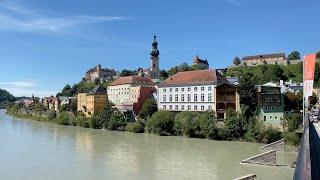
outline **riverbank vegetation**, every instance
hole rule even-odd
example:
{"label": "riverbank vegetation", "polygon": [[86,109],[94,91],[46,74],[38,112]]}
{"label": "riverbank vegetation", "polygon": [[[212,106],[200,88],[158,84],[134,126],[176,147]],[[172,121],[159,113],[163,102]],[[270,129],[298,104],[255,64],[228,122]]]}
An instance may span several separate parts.
{"label": "riverbank vegetation", "polygon": [[[251,116],[246,116],[250,108],[242,107],[241,114],[230,109],[227,113],[226,119],[220,122],[214,115],[213,111],[201,112],[186,112],[176,113],[168,111],[155,111],[145,119],[138,119],[134,122],[127,122],[125,116],[114,107],[112,103],[108,103],[102,113],[96,114],[90,118],[86,117],[82,114],[75,115],[71,112],[65,111],[57,114],[52,111],[45,113],[38,113],[31,111],[27,113],[20,110],[14,107],[7,107],[7,113],[12,116],[40,121],[50,122],[62,125],[80,126],[86,128],[103,129],[121,131],[127,131],[135,133],[148,133],[166,136],[180,136],[196,138],[204,138],[214,140],[243,141],[259,143],[271,143],[284,137],[287,143],[293,145],[297,145],[299,140],[298,137],[294,131],[299,127],[298,117],[295,115],[288,116],[286,119],[288,131],[282,133],[277,129],[270,126],[266,126],[261,122]],[[222,126],[217,124],[225,124]]]}

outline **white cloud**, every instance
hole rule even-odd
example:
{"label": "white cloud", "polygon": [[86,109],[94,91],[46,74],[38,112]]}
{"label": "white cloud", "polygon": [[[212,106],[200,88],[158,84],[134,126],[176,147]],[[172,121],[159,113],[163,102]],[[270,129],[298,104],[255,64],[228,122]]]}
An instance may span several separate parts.
{"label": "white cloud", "polygon": [[5,3],[1,2],[0,5],[0,30],[7,31],[15,31],[32,32],[39,31],[56,32],[60,32],[70,28],[82,25],[90,24],[95,23],[104,23],[108,22],[119,21],[128,19],[129,18],[118,16],[91,16],[87,15],[67,16],[53,17],[40,14],[30,9],[27,9],[21,6],[15,4]]}
{"label": "white cloud", "polygon": [[43,97],[52,95],[56,95],[57,91],[47,90],[40,90],[38,85],[38,81],[16,81],[14,82],[0,82],[0,88],[8,91],[15,96],[19,97],[20,96],[25,96],[29,97],[33,95],[40,97]]}
{"label": "white cloud", "polygon": [[7,90],[9,92],[13,95],[17,97],[25,96],[27,97],[31,97],[33,95],[37,97],[47,97],[53,95],[55,96],[57,93],[57,91],[41,90],[32,89],[16,88],[1,88]]}
{"label": "white cloud", "polygon": [[33,87],[37,85],[36,81],[19,81],[15,82],[0,82],[0,86],[6,86],[21,87]]}

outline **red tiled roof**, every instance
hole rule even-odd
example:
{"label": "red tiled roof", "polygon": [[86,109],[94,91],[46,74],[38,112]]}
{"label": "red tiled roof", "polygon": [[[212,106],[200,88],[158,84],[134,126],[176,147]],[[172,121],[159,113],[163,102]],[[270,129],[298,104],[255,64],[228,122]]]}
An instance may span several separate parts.
{"label": "red tiled roof", "polygon": [[191,84],[206,84],[221,83],[228,82],[217,70],[209,69],[207,70],[202,70],[192,71],[180,72],[171,77],[170,77],[163,82],[159,84],[159,87],[163,86]]}
{"label": "red tiled roof", "polygon": [[133,76],[124,76],[126,77],[121,77],[110,84],[110,86],[122,85],[127,84],[131,84],[148,85],[154,85],[154,83],[149,77]]}

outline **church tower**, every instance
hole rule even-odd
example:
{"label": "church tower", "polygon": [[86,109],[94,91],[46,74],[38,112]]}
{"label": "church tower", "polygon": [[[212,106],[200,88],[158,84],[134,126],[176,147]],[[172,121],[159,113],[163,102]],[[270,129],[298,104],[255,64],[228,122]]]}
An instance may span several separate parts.
{"label": "church tower", "polygon": [[150,53],[151,57],[150,56],[151,62],[150,73],[150,77],[153,79],[159,79],[160,74],[159,61],[159,50],[157,49],[158,43],[156,39],[156,35],[154,35],[154,39],[152,45],[152,49]]}

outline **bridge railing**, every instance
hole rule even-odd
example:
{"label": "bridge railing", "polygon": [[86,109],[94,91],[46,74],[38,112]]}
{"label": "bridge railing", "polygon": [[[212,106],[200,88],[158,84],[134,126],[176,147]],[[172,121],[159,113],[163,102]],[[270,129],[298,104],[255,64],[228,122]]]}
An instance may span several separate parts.
{"label": "bridge railing", "polygon": [[309,124],[307,123],[304,128],[304,130],[303,135],[301,139],[297,161],[293,180],[311,180],[311,169],[310,152],[309,133]]}

